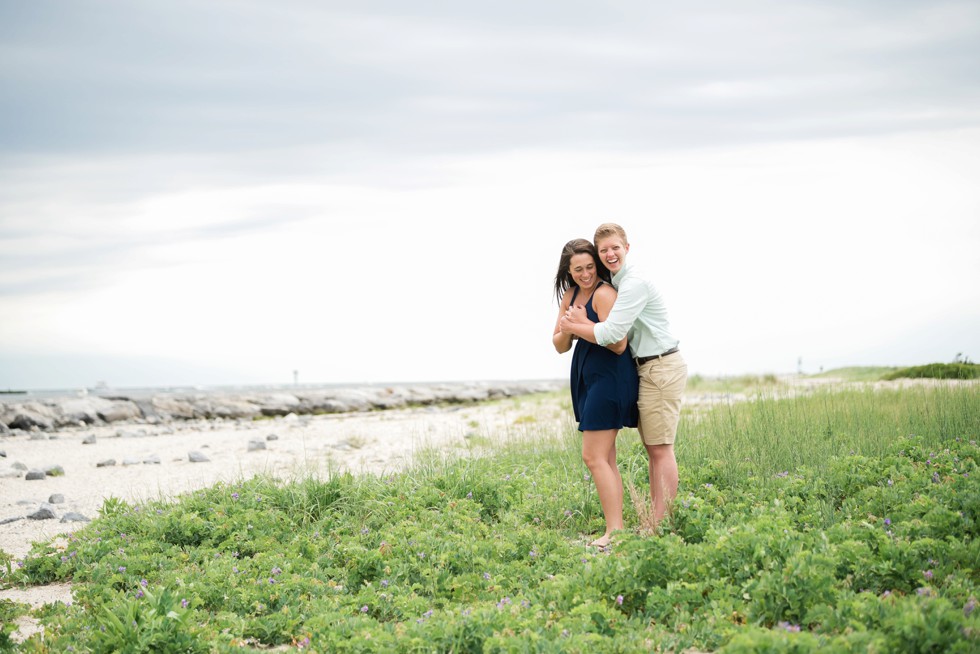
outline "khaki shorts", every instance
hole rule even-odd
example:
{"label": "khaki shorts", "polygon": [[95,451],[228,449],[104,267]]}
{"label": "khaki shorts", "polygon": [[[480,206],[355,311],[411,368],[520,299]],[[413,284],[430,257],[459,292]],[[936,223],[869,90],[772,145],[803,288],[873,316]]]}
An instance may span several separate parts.
{"label": "khaki shorts", "polygon": [[687,374],[687,365],[680,352],[662,358],[649,361],[638,367],[639,385],[638,407],[639,411],[639,432],[644,443],[650,445],[674,444],[678,425],[683,394],[686,386]]}

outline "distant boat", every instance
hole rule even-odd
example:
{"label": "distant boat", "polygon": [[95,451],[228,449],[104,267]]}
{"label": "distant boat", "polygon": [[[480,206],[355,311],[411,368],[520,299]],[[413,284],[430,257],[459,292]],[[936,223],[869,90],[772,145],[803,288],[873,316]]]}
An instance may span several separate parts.
{"label": "distant boat", "polygon": [[0,389],[0,394],[26,394],[29,392],[25,390],[20,390],[8,389],[4,390]]}

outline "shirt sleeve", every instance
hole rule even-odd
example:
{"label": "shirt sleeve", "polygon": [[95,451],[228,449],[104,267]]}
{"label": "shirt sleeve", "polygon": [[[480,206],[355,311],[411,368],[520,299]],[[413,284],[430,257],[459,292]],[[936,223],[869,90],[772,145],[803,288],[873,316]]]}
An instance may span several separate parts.
{"label": "shirt sleeve", "polygon": [[629,280],[619,286],[617,298],[606,320],[595,325],[594,334],[597,343],[604,346],[618,342],[625,337],[646,305],[648,292],[642,280],[636,280]]}

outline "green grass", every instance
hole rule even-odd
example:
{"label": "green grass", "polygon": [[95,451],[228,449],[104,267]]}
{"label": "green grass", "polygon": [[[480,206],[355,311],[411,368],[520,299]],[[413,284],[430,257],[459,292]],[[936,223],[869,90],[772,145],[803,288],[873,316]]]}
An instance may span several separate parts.
{"label": "green grass", "polygon": [[883,379],[918,378],[949,379],[956,379],[967,380],[980,378],[980,364],[960,362],[952,363],[936,363],[900,369],[885,375]]}
{"label": "green grass", "polygon": [[[975,384],[894,390],[825,390],[783,399],[763,392],[756,400],[704,411],[683,420],[677,448],[682,483],[672,518],[654,536],[640,536],[635,510],[627,505],[628,526],[611,553],[599,553],[584,546],[604,526],[596,495],[580,457],[580,436],[572,429],[549,431],[546,420],[520,421],[516,441],[454,459],[429,451],[413,469],[398,474],[281,481],[259,478],[215,486],[170,502],[131,506],[117,500],[107,502],[98,520],[73,535],[65,551],[39,544],[23,562],[8,562],[3,581],[10,585],[72,580],[77,602],[36,611],[46,630],[18,648],[30,652],[176,651],[259,652],[271,649],[351,652],[562,652],[713,651],[736,652],[971,652],[980,650],[980,539],[980,451],[976,443],[980,421],[980,394]],[[646,492],[646,459],[634,430],[620,436],[619,459],[625,482]],[[519,416],[554,411],[554,395],[546,400],[521,399]]]}

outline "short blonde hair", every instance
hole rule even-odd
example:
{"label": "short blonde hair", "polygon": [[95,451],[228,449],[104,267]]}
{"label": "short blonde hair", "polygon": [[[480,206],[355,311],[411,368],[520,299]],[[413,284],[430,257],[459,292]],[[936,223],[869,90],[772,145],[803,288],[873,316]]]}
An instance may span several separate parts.
{"label": "short blonde hair", "polygon": [[603,223],[596,229],[593,242],[597,248],[599,240],[613,236],[617,236],[621,238],[624,245],[628,244],[628,241],[625,230],[619,225],[615,223]]}

